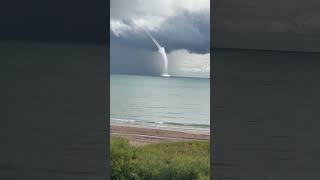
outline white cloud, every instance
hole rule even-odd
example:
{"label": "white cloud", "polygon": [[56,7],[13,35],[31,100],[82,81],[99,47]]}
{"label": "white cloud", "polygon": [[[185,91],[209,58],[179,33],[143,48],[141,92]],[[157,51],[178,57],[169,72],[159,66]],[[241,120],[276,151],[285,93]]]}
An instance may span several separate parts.
{"label": "white cloud", "polygon": [[121,21],[117,20],[110,20],[110,29],[115,35],[119,37],[120,35],[125,34],[126,31],[133,31],[132,27],[131,27],[127,25]]}
{"label": "white cloud", "polygon": [[172,16],[179,11],[186,10],[191,12],[198,11],[210,11],[210,0],[111,0],[110,7],[111,5],[111,18],[121,18],[131,16],[161,16],[163,17]]}
{"label": "white cloud", "polygon": [[[144,28],[153,30],[157,27],[161,26],[161,23],[165,21],[168,18],[177,15],[183,11],[187,11],[192,13],[195,12],[206,12],[209,16],[210,10],[210,0],[111,0],[110,7],[111,5],[111,11],[110,15],[112,20],[116,20],[131,19],[136,23]],[[111,24],[110,25],[113,30],[120,27],[112,27],[115,25]]]}
{"label": "white cloud", "polygon": [[177,75],[192,76],[210,77],[210,53],[204,54],[191,53],[186,50],[176,50],[168,54],[168,58],[170,67],[170,72]]}

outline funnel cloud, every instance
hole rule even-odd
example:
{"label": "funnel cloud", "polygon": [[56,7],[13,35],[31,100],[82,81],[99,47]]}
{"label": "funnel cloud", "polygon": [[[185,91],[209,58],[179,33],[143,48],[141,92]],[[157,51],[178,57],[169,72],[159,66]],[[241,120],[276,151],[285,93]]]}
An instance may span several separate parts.
{"label": "funnel cloud", "polygon": [[160,54],[161,54],[164,64],[164,70],[162,74],[162,76],[166,76],[167,77],[169,76],[168,71],[168,60],[165,50],[165,48],[160,46],[160,45],[157,41],[149,32],[145,30],[145,31],[147,34],[151,39],[157,47]]}

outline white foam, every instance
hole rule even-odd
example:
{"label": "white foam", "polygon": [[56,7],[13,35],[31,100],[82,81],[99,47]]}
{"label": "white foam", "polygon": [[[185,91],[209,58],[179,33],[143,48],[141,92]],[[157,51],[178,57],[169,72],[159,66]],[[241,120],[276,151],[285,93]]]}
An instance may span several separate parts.
{"label": "white foam", "polygon": [[172,77],[168,74],[163,74],[160,76],[167,77]]}

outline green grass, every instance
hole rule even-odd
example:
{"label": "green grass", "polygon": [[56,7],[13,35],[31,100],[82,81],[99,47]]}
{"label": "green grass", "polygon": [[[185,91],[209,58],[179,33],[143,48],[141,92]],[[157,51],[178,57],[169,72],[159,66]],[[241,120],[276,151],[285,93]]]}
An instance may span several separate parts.
{"label": "green grass", "polygon": [[111,140],[111,176],[113,180],[209,180],[210,174],[210,147],[209,142],[185,142],[165,143],[151,144],[137,147],[135,146],[131,146],[126,139],[116,137],[112,137]]}

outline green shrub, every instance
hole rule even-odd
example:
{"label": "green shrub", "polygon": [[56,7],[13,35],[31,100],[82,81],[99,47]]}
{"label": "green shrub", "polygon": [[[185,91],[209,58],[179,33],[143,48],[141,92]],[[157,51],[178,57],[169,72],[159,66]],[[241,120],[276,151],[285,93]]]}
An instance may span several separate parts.
{"label": "green shrub", "polygon": [[122,138],[111,137],[111,177],[115,180],[159,180],[188,180],[209,179],[210,173],[210,161],[209,154],[210,156],[209,142],[189,142],[161,143],[142,146],[137,147],[129,145],[128,141]]}

